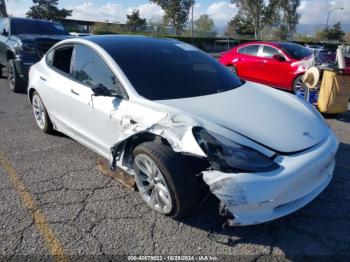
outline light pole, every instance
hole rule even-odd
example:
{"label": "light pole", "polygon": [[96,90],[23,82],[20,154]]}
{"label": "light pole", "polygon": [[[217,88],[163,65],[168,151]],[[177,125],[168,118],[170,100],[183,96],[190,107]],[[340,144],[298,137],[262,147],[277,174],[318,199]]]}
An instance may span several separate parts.
{"label": "light pole", "polygon": [[339,8],[330,9],[332,10],[328,11],[327,16],[325,31],[325,40],[327,40],[328,27],[329,19],[331,13],[337,10],[342,10],[345,8],[343,7],[341,7]]}

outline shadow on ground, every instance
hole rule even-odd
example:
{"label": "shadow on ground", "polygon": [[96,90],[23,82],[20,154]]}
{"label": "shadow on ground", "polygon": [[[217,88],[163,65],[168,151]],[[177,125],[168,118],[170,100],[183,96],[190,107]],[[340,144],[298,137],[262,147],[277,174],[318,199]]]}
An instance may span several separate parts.
{"label": "shadow on ground", "polygon": [[334,177],[329,186],[312,202],[300,210],[290,215],[272,222],[254,226],[223,228],[219,222],[220,218],[218,214],[218,200],[214,197],[210,197],[203,207],[192,217],[182,221],[191,226],[200,228],[214,234],[207,234],[213,240],[220,243],[233,246],[240,244],[253,244],[257,245],[270,246],[270,255],[283,254],[288,258],[300,258],[300,256],[316,256],[337,255],[339,256],[350,255],[350,216],[349,212],[350,208],[350,163],[344,163],[344,155],[348,155],[347,159],[350,159],[350,145],[342,143],[339,148],[337,156],[337,161],[339,160],[334,173]]}

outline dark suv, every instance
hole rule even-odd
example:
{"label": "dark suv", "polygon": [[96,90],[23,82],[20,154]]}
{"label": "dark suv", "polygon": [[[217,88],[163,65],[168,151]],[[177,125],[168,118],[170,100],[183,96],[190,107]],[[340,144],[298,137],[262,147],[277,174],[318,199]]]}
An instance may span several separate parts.
{"label": "dark suv", "polygon": [[0,18],[0,69],[7,67],[9,87],[15,92],[23,91],[26,89],[28,73],[30,66],[39,61],[49,48],[59,41],[67,38],[69,34],[60,23],[41,20],[9,17],[9,18]]}

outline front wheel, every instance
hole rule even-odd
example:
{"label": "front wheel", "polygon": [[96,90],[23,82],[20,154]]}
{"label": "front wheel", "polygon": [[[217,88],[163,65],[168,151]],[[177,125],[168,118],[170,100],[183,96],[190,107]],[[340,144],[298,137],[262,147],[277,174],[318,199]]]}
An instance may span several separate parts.
{"label": "front wheel", "polygon": [[303,75],[299,75],[301,76],[296,77],[293,83],[293,93],[296,94],[297,94],[298,91],[304,91],[304,84],[302,79],[303,77]]}
{"label": "front wheel", "polygon": [[137,146],[134,151],[134,161],[135,181],[141,196],[148,205],[154,210],[162,214],[175,218],[179,218],[188,215],[189,211],[198,203],[199,191],[199,186],[185,160],[183,156],[174,152],[171,148],[163,144],[152,142],[146,142]]}

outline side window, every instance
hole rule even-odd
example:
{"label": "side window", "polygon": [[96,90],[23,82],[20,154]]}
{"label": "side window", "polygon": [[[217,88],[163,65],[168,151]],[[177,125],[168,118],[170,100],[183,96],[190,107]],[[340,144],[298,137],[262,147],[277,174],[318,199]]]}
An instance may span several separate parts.
{"label": "side window", "polygon": [[263,49],[262,57],[272,58],[274,55],[279,54],[279,51],[275,48],[265,45],[264,44]]}
{"label": "side window", "polygon": [[50,51],[50,52],[46,54],[46,63],[51,66],[53,65],[53,62],[55,50],[54,50]]}
{"label": "side window", "polygon": [[243,47],[238,49],[238,53],[242,54],[246,53],[245,52],[246,47]]}
{"label": "side window", "polygon": [[240,49],[239,48],[239,53],[253,56],[257,56],[259,49],[259,45],[248,45],[250,46],[246,46]]}
{"label": "side window", "polygon": [[103,59],[94,51],[90,48],[86,46],[82,45],[76,45],[75,55],[72,74],[72,77],[86,85],[92,87],[98,85],[102,85],[108,89],[113,94],[124,94],[121,85],[115,75]]}
{"label": "side window", "polygon": [[52,51],[48,54],[47,61],[49,65],[50,60],[49,60],[51,57],[51,65],[55,68],[67,74],[71,74],[70,73],[71,60],[73,51],[73,46],[67,46],[63,47],[60,47]]}

